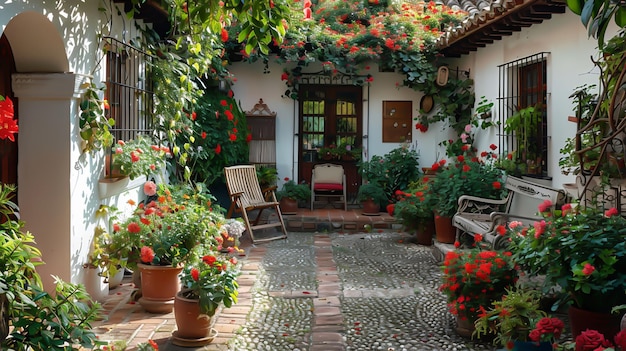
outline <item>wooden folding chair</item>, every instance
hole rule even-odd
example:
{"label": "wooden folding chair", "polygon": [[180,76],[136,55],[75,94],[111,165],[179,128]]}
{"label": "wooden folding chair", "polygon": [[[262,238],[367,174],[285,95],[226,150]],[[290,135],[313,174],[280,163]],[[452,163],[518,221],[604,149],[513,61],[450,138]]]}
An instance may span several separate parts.
{"label": "wooden folding chair", "polygon": [[[286,238],[287,232],[279,205],[274,193],[276,186],[262,190],[259,184],[257,176],[255,165],[242,165],[238,166],[224,167],[227,188],[231,199],[231,205],[226,216],[230,219],[233,213],[241,213],[250,236],[253,243],[255,242],[253,231],[259,229],[278,227],[282,229],[283,235],[255,240],[260,242]],[[260,223],[261,215],[265,209],[273,209],[274,209],[279,221],[272,223]],[[250,222],[249,211],[258,210],[258,213],[252,223]]]}

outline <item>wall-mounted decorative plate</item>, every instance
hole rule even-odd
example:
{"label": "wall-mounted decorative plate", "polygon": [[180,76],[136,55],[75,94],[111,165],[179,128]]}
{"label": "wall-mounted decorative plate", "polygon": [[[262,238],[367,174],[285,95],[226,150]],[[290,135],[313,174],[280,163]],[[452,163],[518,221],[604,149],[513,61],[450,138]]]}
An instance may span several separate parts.
{"label": "wall-mounted decorative plate", "polygon": [[420,103],[420,110],[424,112],[425,113],[429,113],[432,109],[434,105],[434,101],[432,96],[428,95],[425,95],[421,98]]}

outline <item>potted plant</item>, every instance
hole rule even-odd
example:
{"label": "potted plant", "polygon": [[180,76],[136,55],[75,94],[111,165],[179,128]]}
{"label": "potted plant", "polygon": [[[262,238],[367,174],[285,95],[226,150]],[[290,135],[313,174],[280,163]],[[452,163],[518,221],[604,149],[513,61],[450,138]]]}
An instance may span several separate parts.
{"label": "potted plant", "polygon": [[368,183],[360,186],[357,195],[357,201],[361,201],[363,208],[363,214],[378,214],[380,211],[381,204],[385,204],[389,200],[381,185],[373,183]]}
{"label": "potted plant", "polygon": [[491,151],[484,151],[475,156],[471,156],[471,145],[466,143],[461,153],[450,162],[443,159],[431,166],[436,170],[436,175],[432,177],[429,190],[434,204],[436,233],[438,242],[453,243],[455,235],[452,225],[452,217],[457,211],[459,198],[464,195],[468,195],[492,199],[502,199],[506,193],[502,186],[503,182],[503,172],[494,165],[498,156],[494,153],[496,146],[491,144]]}
{"label": "potted plant", "polygon": [[[157,187],[153,182],[148,181],[143,188],[149,200],[141,203],[135,208],[133,214],[122,223],[113,225],[114,229],[111,235],[110,255],[128,258],[127,264],[130,268],[139,272],[141,276],[141,297],[139,301],[148,312],[162,313],[171,311],[174,297],[179,289],[178,276],[184,264],[197,257],[200,247],[199,243],[216,243],[216,238],[219,234],[216,223],[222,216],[208,207],[206,199],[203,195],[187,187],[168,186],[161,184]],[[161,277],[161,272],[167,276]],[[152,201],[150,197],[157,198]]]}
{"label": "potted plant", "polygon": [[216,239],[219,245],[217,250],[226,253],[232,253],[238,250],[239,241],[241,236],[246,229],[242,219],[240,218],[229,218],[231,219],[226,219],[224,223],[219,224],[219,231],[220,235]]}
{"label": "potted plant", "polygon": [[[549,318],[543,319],[548,316],[540,307],[540,291],[519,286],[507,289],[501,299],[493,301],[491,306],[482,311],[475,323],[475,330],[473,335],[479,338],[487,336],[495,336],[493,342],[509,349],[514,349],[515,343],[538,342],[547,342],[547,345],[541,345],[544,349],[537,347],[533,349],[552,351],[552,343],[542,340],[546,338],[549,330],[554,341],[558,340],[564,328],[564,323],[558,318],[553,319]],[[531,329],[539,323],[540,328]]]}
{"label": "potted plant", "polygon": [[278,179],[278,175],[276,167],[266,166],[262,166],[257,169],[257,177],[262,190],[270,187],[275,186]]}
{"label": "potted plant", "polygon": [[535,174],[539,172],[542,157],[536,143],[536,137],[538,129],[541,125],[543,118],[544,108],[542,104],[539,104],[518,109],[506,120],[504,127],[504,131],[515,138],[517,148],[512,152],[514,162],[524,164],[528,174]]}
{"label": "potted plant", "polygon": [[322,147],[318,149],[318,157],[323,160],[326,160],[341,159],[342,155],[346,154],[346,150],[347,151],[345,147],[337,147],[337,145],[333,144],[332,144],[327,147]]}
{"label": "potted plant", "polygon": [[347,143],[344,142],[344,143],[339,144],[338,149],[343,150],[341,155],[341,159],[348,161],[357,160],[357,161],[361,159],[362,153],[362,148],[356,147],[351,144]]}
{"label": "potted plant", "polygon": [[[555,304],[554,309],[565,303],[569,303],[570,325],[574,337],[587,328],[596,329],[606,335],[616,335],[620,327],[620,315],[610,313],[613,307],[626,303],[626,229],[626,219],[618,214],[618,210],[614,208],[606,209],[578,206],[566,204],[560,209],[553,209],[550,202],[539,205],[539,212],[544,219],[528,227],[516,223],[509,225],[510,248],[517,263],[532,276],[539,275],[545,277],[544,291],[548,291],[557,285],[565,295]],[[579,320],[579,315],[584,315],[583,320]]]}
{"label": "potted plant", "polygon": [[158,174],[162,170],[165,165],[166,159],[171,156],[169,148],[165,146],[158,146],[147,135],[139,135],[134,139],[126,142],[121,140],[117,142],[116,146],[112,148],[112,162],[105,165],[106,168],[105,173],[111,177],[122,176],[127,176],[132,180],[142,175],[149,176]]}
{"label": "potted plant", "polygon": [[236,258],[217,254],[209,251],[199,259],[185,267],[180,277],[183,288],[176,296],[174,303],[174,310],[176,322],[178,329],[173,336],[173,342],[187,341],[187,346],[189,341],[196,340],[201,343],[208,340],[211,335],[211,320],[220,306],[230,307],[237,302],[238,286],[236,279],[238,275],[237,262]]}
{"label": "potted plant", "polygon": [[457,317],[457,331],[461,336],[470,337],[474,329],[474,321],[495,301],[500,299],[506,293],[506,289],[511,287],[516,283],[518,274],[515,263],[512,258],[511,252],[507,251],[482,250],[476,247],[471,249],[456,251],[449,251],[446,255],[442,266],[443,274],[440,289],[446,296],[449,311]]}
{"label": "potted plant", "polygon": [[311,196],[311,190],[309,185],[304,183],[298,184],[288,177],[285,177],[281,190],[277,191],[276,194],[277,199],[281,202],[281,211],[286,214],[295,213],[299,206],[299,202],[308,202]]}
{"label": "potted plant", "polygon": [[410,183],[418,180],[420,176],[419,167],[419,155],[415,149],[413,149],[409,143],[404,143],[399,147],[392,150],[383,156],[375,155],[368,161],[360,160],[357,164],[358,172],[366,182],[380,185],[386,195],[387,199],[391,199],[397,190],[407,189]]}
{"label": "potted plant", "polygon": [[428,190],[428,181],[422,179],[411,184],[407,190],[403,191],[396,191],[396,201],[393,207],[393,216],[397,218],[408,231],[415,231],[418,244],[425,245],[431,245],[434,232],[434,220],[432,208],[432,204]]}

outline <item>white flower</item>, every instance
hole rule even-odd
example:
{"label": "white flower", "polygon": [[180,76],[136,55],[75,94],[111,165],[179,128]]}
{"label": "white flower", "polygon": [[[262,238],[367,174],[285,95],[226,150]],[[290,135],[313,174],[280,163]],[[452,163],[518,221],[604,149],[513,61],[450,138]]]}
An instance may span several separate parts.
{"label": "white flower", "polygon": [[234,219],[228,219],[226,224],[223,225],[223,227],[227,232],[230,237],[234,237],[239,238],[246,229],[242,222],[240,220]]}

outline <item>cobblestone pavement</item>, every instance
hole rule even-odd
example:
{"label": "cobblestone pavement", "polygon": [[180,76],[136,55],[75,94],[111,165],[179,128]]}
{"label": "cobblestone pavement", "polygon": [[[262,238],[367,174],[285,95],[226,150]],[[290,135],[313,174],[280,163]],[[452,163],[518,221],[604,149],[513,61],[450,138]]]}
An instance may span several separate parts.
{"label": "cobblestone pavement", "polygon": [[384,231],[373,233],[344,234],[340,233],[290,233],[287,239],[270,242],[249,247],[240,278],[240,296],[238,305],[222,311],[214,327],[220,333],[214,342],[201,348],[184,348],[170,344],[170,336],[175,327],[172,314],[150,317],[146,320],[128,317],[129,312],[115,311],[101,327],[105,339],[124,327],[133,330],[132,321],[139,321],[146,332],[126,337],[131,347],[150,338],[158,341],[161,350],[257,351],[298,351],[425,350],[496,350],[489,344],[475,343],[457,335],[454,329],[454,318],[447,312],[444,295],[437,290],[441,277],[441,270],[432,253],[432,247],[419,246],[413,242],[414,237],[402,232]]}

